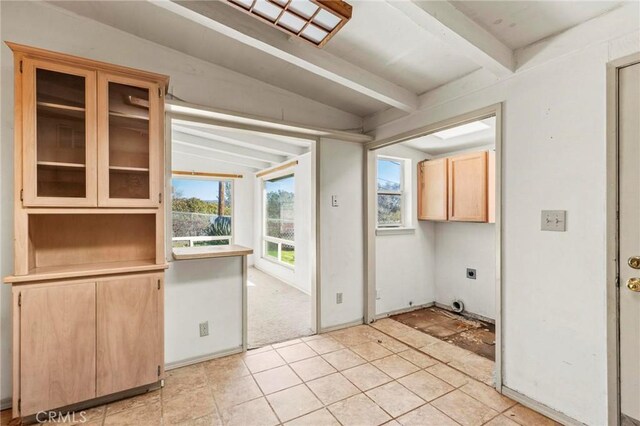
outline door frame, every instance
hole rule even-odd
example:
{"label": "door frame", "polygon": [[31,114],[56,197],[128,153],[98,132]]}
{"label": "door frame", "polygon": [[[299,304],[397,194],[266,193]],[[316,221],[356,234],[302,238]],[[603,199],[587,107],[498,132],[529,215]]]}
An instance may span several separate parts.
{"label": "door frame", "polygon": [[[190,109],[193,114],[189,113],[166,111],[164,123],[165,151],[165,206],[167,219],[165,224],[166,232],[166,258],[168,262],[172,262],[171,237],[172,233],[171,214],[172,144],[172,120],[194,121],[222,127],[267,133],[304,139],[310,141],[312,190],[311,199],[311,223],[310,254],[312,258],[311,264],[311,327],[314,334],[321,333],[321,288],[320,265],[320,205],[319,201],[320,187],[320,137],[308,129],[300,128],[299,132],[294,130],[298,128],[293,125],[285,125],[289,129],[274,128],[269,121],[251,117],[251,123],[247,122],[249,118],[225,111],[224,115],[229,121],[206,117],[199,113],[207,113],[212,109],[204,107],[172,101],[169,105],[175,105],[186,109]],[[247,334],[248,326],[247,286],[248,276],[247,272],[248,262],[247,256],[242,256],[242,344],[240,349],[219,354],[212,354],[208,359],[248,350],[248,338]],[[201,358],[193,362],[201,362]],[[219,115],[223,113],[214,113]]]}
{"label": "door frame", "polygon": [[466,123],[495,116],[496,124],[495,153],[496,157],[495,184],[495,201],[496,281],[495,285],[496,313],[495,323],[496,333],[495,388],[502,394],[503,389],[503,346],[502,307],[503,303],[502,292],[503,255],[502,226],[502,186],[502,144],[503,126],[502,103],[498,103],[479,109],[475,110],[440,121],[387,138],[370,142],[365,145],[364,156],[364,189],[364,240],[365,258],[364,277],[365,282],[364,291],[364,323],[369,324],[376,320],[376,282],[375,265],[376,241],[375,226],[376,222],[375,187],[375,150]]}
{"label": "door frame", "polygon": [[607,63],[606,76],[606,94],[607,98],[606,127],[607,172],[606,211],[606,275],[607,315],[607,361],[608,425],[619,425],[621,416],[620,395],[620,356],[619,291],[619,221],[618,217],[619,207],[619,178],[618,101],[619,69],[640,62],[640,52]]}

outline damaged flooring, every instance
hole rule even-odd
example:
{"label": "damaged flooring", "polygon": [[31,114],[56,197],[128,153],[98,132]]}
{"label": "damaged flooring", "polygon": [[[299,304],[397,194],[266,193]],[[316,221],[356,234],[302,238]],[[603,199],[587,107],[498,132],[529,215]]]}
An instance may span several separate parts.
{"label": "damaged flooring", "polygon": [[[270,426],[280,425],[341,426],[413,425],[420,426],[542,426],[559,424],[498,393],[490,386],[493,382],[493,362],[391,319],[382,319],[371,326],[363,325],[294,340],[169,371],[162,389],[85,411],[86,425],[96,426],[111,425],[215,425]],[[9,410],[2,412],[2,425],[9,420]]]}
{"label": "damaged flooring", "polygon": [[468,318],[437,307],[430,307],[406,313],[395,315],[390,318],[420,331],[477,354],[492,361],[495,361],[495,325],[487,322]]}

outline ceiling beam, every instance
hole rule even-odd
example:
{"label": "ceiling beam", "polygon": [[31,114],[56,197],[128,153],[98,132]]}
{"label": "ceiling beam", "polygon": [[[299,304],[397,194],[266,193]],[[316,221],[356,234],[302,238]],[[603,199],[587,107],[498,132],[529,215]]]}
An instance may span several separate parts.
{"label": "ceiling beam", "polygon": [[249,159],[228,154],[219,152],[197,144],[181,141],[175,138],[172,142],[172,151],[185,154],[197,155],[201,157],[213,159],[221,162],[248,167],[259,170],[270,167],[272,163]]}
{"label": "ceiling beam", "polygon": [[172,129],[188,134],[205,138],[213,138],[217,140],[248,148],[251,148],[278,155],[283,155],[288,157],[301,155],[309,150],[306,148],[284,142],[286,138],[282,141],[258,135],[235,131],[231,131],[219,129],[214,129],[205,124],[197,123],[175,122]]}
{"label": "ceiling beam", "polygon": [[[257,31],[237,23],[231,14],[215,4],[216,2],[184,2],[180,4],[167,0],[148,0],[153,4],[207,28],[288,63],[308,72],[315,74],[332,82],[398,109],[409,112],[416,111],[418,103],[418,98],[416,94],[402,87],[373,74],[323,50],[310,47],[302,41],[279,37],[265,37]],[[220,5],[230,11],[240,13],[228,5]],[[216,13],[204,14],[210,11],[210,7],[217,7]]]}
{"label": "ceiling beam", "polygon": [[174,128],[172,132],[172,140],[176,139],[180,141],[195,144],[199,146],[205,147],[212,151],[224,153],[240,157],[262,161],[274,164],[278,164],[288,159],[289,157],[265,152],[256,149],[248,148],[219,140],[215,135],[209,134],[205,136],[194,135],[183,132],[178,129]]}
{"label": "ceiling beam", "polygon": [[515,67],[515,61],[514,52],[492,34],[473,21],[447,1],[402,1],[386,0],[389,4],[402,12],[419,26],[438,38],[458,52],[499,77],[503,77],[513,74]]}

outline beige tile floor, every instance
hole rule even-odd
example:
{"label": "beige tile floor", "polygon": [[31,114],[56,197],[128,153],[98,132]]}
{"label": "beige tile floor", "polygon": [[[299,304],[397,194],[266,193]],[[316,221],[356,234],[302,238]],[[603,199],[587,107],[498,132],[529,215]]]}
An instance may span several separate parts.
{"label": "beige tile floor", "polygon": [[[250,426],[295,425],[321,426],[327,425],[362,426],[388,424],[393,425],[446,426],[450,425],[479,426],[556,425],[553,421],[499,394],[491,387],[493,363],[479,356],[414,330],[393,320],[380,320],[372,326],[362,325],[321,335],[298,339],[174,370],[168,372],[163,389],[89,410],[86,414],[86,425],[231,425]],[[3,411],[2,426],[9,422],[9,411]]]}

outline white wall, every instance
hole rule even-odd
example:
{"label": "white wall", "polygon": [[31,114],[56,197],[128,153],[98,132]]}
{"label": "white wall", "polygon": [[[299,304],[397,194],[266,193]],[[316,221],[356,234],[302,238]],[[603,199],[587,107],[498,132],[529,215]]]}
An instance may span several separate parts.
{"label": "white wall", "polygon": [[435,245],[434,222],[418,221],[417,216],[417,163],[429,157],[425,153],[409,147],[398,144],[375,151],[377,155],[386,155],[410,160],[409,169],[411,173],[411,201],[408,209],[411,219],[411,223],[408,227],[416,229],[412,233],[399,235],[376,235],[376,315],[380,315],[433,302],[435,298]]}
{"label": "white wall", "polygon": [[[606,62],[640,49],[640,35],[636,28],[634,32],[610,42],[596,43],[538,66],[534,66],[488,87],[469,93],[464,89],[445,98],[429,97],[420,111],[377,129],[376,138],[383,138],[433,123],[498,102],[504,102],[503,182],[503,289],[504,385],[583,423],[594,425],[607,424],[607,392],[606,287],[605,260],[606,154]],[[540,213],[541,209],[563,209],[568,211],[567,233],[540,232]],[[638,8],[636,3],[631,10],[623,10],[619,20],[638,18]]]}
{"label": "white wall", "polygon": [[[60,9],[50,4],[41,2],[0,2],[0,36],[3,41],[11,41],[89,58],[170,75],[172,89],[189,102],[282,120],[331,128],[359,128],[363,120],[355,116],[200,60]],[[0,202],[0,276],[13,274],[13,216],[12,211],[13,185],[13,69],[11,52],[3,43],[0,49],[1,136],[0,151],[0,183],[2,204]],[[5,401],[11,397],[11,352],[10,287],[4,284],[0,288],[0,400]],[[167,313],[171,311],[175,302],[168,296],[166,302]],[[188,307],[179,306],[183,315],[190,315]],[[200,318],[195,314],[190,321],[195,324]],[[171,283],[167,282],[167,293]]]}
{"label": "white wall", "polygon": [[[320,263],[321,285],[321,328],[327,328],[363,320],[364,279],[363,274],[364,257],[363,246],[363,163],[364,147],[359,144],[322,138],[319,145],[320,165],[320,194],[319,198],[320,218]],[[331,207],[332,194],[338,197],[339,207]],[[343,293],[343,303],[336,304],[336,293]]]}
{"label": "white wall", "polygon": [[311,189],[312,175],[311,152],[300,156],[296,157],[298,164],[286,171],[294,173],[294,182],[295,198],[294,202],[295,250],[295,267],[293,268],[278,264],[262,257],[263,213],[263,179],[269,179],[273,176],[267,175],[261,178],[254,178],[254,204],[255,208],[254,223],[254,241],[255,267],[274,276],[308,294],[311,294],[311,275],[312,249],[311,244],[312,228],[312,193]]}
{"label": "white wall", "polygon": [[[242,266],[240,257],[173,261],[166,273],[165,298],[165,363],[169,364],[182,362],[191,359],[240,348],[242,344]],[[199,337],[199,323],[209,321],[209,336]]]}
{"label": "white wall", "polygon": [[[484,223],[469,223],[448,222],[435,224],[435,301],[440,304],[450,306],[453,300],[458,299],[462,300],[468,313],[476,314],[491,319],[495,319],[496,273],[495,225]],[[476,269],[476,280],[466,278],[466,268]]]}

